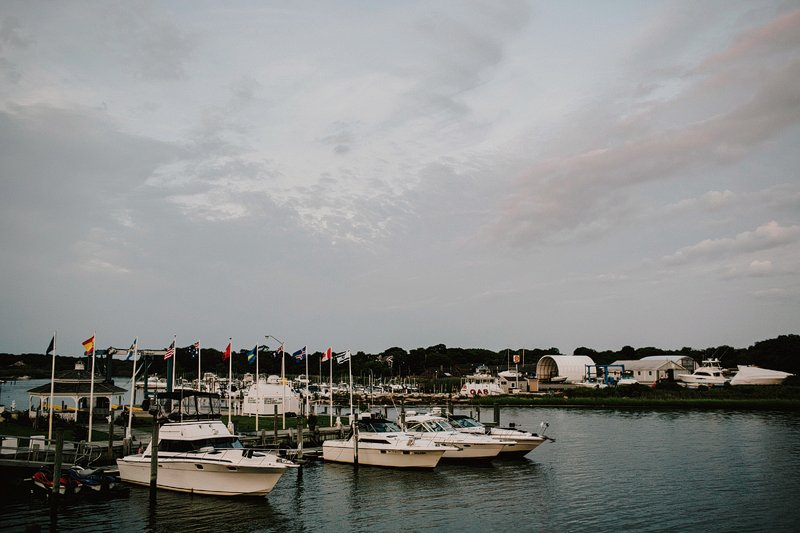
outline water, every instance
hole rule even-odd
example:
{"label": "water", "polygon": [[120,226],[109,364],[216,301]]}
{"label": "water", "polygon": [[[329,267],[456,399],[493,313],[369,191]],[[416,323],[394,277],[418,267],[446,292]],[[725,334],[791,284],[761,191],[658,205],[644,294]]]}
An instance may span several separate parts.
{"label": "water", "polygon": [[43,531],[78,532],[132,531],[157,532],[167,531],[260,532],[283,531],[578,531],[797,531],[793,506],[800,496],[800,417],[797,413],[698,411],[649,411],[518,408],[502,410],[500,419],[536,430],[541,420],[550,421],[549,435],[558,441],[544,444],[521,460],[495,460],[484,465],[442,464],[431,472],[408,472],[376,468],[314,463],[284,476],[269,497],[240,500],[186,495],[159,491],[156,505],[150,505],[147,488],[132,487],[129,499],[67,505],[50,517],[46,504],[26,498],[0,505],[0,530],[24,531],[26,526],[39,525]]}

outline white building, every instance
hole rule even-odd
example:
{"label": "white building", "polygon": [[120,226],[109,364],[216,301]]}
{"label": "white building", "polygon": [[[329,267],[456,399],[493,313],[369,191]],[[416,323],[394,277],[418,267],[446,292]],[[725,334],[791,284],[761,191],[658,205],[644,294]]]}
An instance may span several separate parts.
{"label": "white building", "polygon": [[676,379],[678,375],[690,373],[687,369],[678,363],[672,360],[663,358],[659,359],[644,358],[640,360],[619,360],[614,362],[609,368],[609,375],[616,379],[620,379],[622,372],[622,368],[615,365],[620,365],[624,366],[624,370],[641,384],[650,385],[655,383],[660,380],[668,380],[672,381]]}
{"label": "white building", "polygon": [[586,374],[586,365],[594,365],[595,363],[590,357],[581,355],[545,355],[540,358],[537,364],[536,373],[537,378],[541,381],[556,381],[568,383],[575,383],[583,381]]}

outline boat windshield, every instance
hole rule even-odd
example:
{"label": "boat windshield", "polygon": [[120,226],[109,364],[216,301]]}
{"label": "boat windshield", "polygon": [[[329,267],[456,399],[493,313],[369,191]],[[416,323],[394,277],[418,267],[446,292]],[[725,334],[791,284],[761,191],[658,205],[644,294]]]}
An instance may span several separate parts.
{"label": "boat windshield", "polygon": [[480,422],[470,417],[460,417],[458,418],[454,418],[450,420],[451,425],[463,428],[482,428],[483,426]]}
{"label": "boat windshield", "polygon": [[427,420],[429,421],[420,422],[410,426],[410,431],[429,432],[452,432],[456,430],[447,422],[443,420]]}
{"label": "boat windshield", "polygon": [[359,431],[381,433],[402,432],[401,428],[393,422],[386,420],[379,420],[363,420],[359,421]]}
{"label": "boat windshield", "polygon": [[208,448],[221,449],[243,448],[243,446],[237,437],[233,436],[219,437],[192,440],[178,440],[164,439],[159,442],[159,451],[170,452],[206,452]]}

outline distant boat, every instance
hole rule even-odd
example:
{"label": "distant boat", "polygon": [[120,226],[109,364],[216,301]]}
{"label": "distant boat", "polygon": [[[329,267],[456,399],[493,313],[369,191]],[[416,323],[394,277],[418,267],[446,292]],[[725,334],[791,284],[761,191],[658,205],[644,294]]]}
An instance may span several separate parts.
{"label": "distant boat", "polygon": [[738,365],[738,371],[733,377],[730,382],[731,385],[777,385],[781,384],[789,377],[794,376],[794,374],[752,366]]}
{"label": "distant boat", "polygon": [[242,413],[246,415],[274,415],[276,405],[278,414],[295,414],[300,412],[302,401],[301,395],[294,389],[288,381],[281,382],[280,377],[271,374],[266,380],[260,379],[251,385],[244,397]]}
{"label": "distant boat", "polygon": [[490,396],[502,395],[504,393],[499,383],[499,379],[492,375],[488,367],[482,365],[477,367],[475,373],[471,375],[465,376],[460,390],[459,395],[463,397]]}
{"label": "distant boat", "polygon": [[724,376],[719,359],[708,359],[703,361],[703,364],[690,374],[680,374],[677,376],[678,380],[678,384],[688,388],[699,388],[701,385],[709,388],[726,386],[731,380]]}

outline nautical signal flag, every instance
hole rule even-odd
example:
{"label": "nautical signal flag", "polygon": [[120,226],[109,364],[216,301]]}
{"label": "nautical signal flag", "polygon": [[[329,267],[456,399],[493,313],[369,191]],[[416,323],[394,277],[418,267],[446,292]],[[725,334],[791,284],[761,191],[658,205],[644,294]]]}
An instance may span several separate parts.
{"label": "nautical signal flag", "polygon": [[194,358],[198,356],[200,349],[200,342],[198,341],[193,344],[187,347],[186,349],[189,355]]}
{"label": "nautical signal flag", "polygon": [[83,348],[84,346],[85,355],[90,355],[93,353],[95,345],[95,335],[93,335],[93,336],[86,340],[82,342]]}
{"label": "nautical signal flag", "polygon": [[169,347],[168,347],[164,356],[165,361],[166,360],[172,358],[175,354],[175,342],[173,339],[173,341]]}
{"label": "nautical signal flag", "polygon": [[326,351],[322,354],[322,362],[325,362],[331,360],[332,354],[332,348],[328,347]]}
{"label": "nautical signal flag", "polygon": [[246,353],[248,363],[252,364],[256,359],[256,354],[257,346],[251,350]]}
{"label": "nautical signal flag", "polygon": [[295,358],[297,362],[302,361],[303,361],[306,355],[306,346],[305,346],[301,349],[296,351],[292,354]]}
{"label": "nautical signal flag", "polygon": [[55,336],[52,337],[47,349],[46,354],[47,355],[51,354],[54,350],[55,344]]}
{"label": "nautical signal flag", "polygon": [[231,354],[232,346],[232,342],[229,342],[223,354],[223,360],[227,360],[230,358]]}

